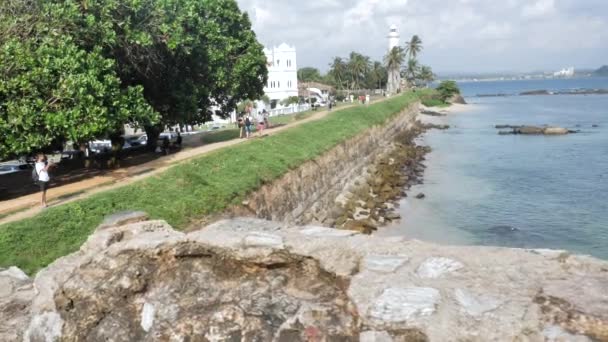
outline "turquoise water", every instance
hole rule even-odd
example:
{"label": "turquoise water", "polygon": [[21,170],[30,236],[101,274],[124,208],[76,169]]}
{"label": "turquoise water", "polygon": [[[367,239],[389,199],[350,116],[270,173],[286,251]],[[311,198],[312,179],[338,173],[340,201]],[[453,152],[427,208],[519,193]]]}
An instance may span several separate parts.
{"label": "turquoise water", "polygon": [[[448,131],[431,131],[421,138],[421,142],[434,148],[427,158],[424,184],[413,188],[409,194],[426,193],[426,199],[407,198],[401,202],[400,210],[404,220],[398,224],[382,230],[383,235],[400,235],[442,243],[486,245],[533,248],[558,248],[608,259],[608,95],[511,96],[505,97],[475,97],[476,94],[516,93],[533,89],[561,90],[579,88],[608,88],[608,79],[498,82],[481,82],[460,84],[466,99],[472,104],[467,111],[437,119],[452,126]],[[583,130],[578,134],[563,136],[498,136],[495,124],[547,124]]]}

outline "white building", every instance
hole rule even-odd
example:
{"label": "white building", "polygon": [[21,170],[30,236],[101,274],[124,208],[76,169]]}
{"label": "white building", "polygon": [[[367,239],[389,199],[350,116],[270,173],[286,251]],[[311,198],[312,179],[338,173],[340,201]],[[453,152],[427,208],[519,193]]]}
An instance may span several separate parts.
{"label": "white building", "polygon": [[571,68],[565,68],[561,70],[554,73],[554,77],[573,77],[575,73],[575,71],[573,67],[569,67]]}
{"label": "white building", "polygon": [[268,68],[268,81],[264,90],[265,94],[273,101],[279,102],[282,100],[292,96],[298,96],[297,63],[296,52],[296,48],[284,43],[276,47],[265,48],[264,52],[267,58]]}

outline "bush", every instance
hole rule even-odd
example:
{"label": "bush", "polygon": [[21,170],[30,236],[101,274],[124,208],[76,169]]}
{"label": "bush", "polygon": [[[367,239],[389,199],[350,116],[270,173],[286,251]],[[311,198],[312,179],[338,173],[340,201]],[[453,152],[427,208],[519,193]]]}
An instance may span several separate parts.
{"label": "bush", "polygon": [[444,106],[446,103],[439,98],[428,97],[421,100],[422,104],[427,107],[431,107]]}
{"label": "bush", "polygon": [[440,98],[443,102],[447,102],[452,96],[456,94],[460,94],[460,90],[457,85],[455,81],[442,81],[436,89],[438,91]]}

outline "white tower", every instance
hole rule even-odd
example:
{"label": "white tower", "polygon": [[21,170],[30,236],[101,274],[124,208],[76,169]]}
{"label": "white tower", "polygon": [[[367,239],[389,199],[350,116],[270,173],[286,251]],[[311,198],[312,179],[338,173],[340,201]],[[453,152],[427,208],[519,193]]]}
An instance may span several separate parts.
{"label": "white tower", "polygon": [[388,36],[389,44],[389,51],[390,51],[395,47],[399,46],[400,44],[400,36],[397,30],[397,29],[396,25],[391,25],[390,27],[390,31]]}

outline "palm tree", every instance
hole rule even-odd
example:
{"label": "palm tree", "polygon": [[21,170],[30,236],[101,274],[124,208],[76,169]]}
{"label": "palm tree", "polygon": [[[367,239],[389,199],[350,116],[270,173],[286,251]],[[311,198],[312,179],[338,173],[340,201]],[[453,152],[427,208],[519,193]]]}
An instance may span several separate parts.
{"label": "palm tree", "polygon": [[418,77],[424,83],[425,87],[429,87],[427,85],[435,80],[435,76],[433,72],[432,71],[431,67],[427,66],[422,66],[420,69]]}
{"label": "palm tree", "polygon": [[332,77],[335,83],[336,89],[342,89],[344,86],[344,81],[346,78],[347,69],[347,65],[341,57],[334,57],[333,61],[330,65],[330,69],[329,73]]}
{"label": "palm tree", "polygon": [[409,42],[406,43],[405,53],[409,56],[409,59],[415,59],[422,50],[423,49],[422,42],[418,35],[414,35]]}
{"label": "palm tree", "polygon": [[399,47],[394,47],[384,58],[385,65],[388,71],[387,92],[391,94],[396,93],[400,86],[401,80],[400,70],[403,63],[405,59],[405,54],[403,48]]}
{"label": "palm tree", "polygon": [[355,52],[351,52],[348,64],[348,69],[351,76],[352,84],[352,89],[360,89],[360,81],[369,70],[370,61],[369,57],[360,54]]}
{"label": "palm tree", "polygon": [[366,83],[369,88],[377,87],[377,89],[381,89],[383,81],[386,79],[386,70],[381,62],[375,61],[372,65],[368,77],[369,78]]}
{"label": "palm tree", "polygon": [[415,59],[409,59],[407,65],[404,70],[405,77],[410,85],[414,85],[416,80],[418,77],[420,71],[420,67],[418,61]]}

